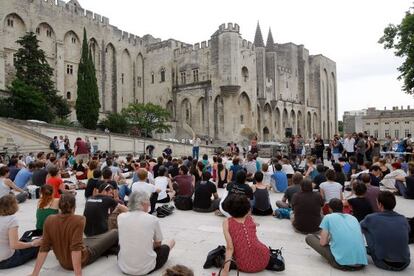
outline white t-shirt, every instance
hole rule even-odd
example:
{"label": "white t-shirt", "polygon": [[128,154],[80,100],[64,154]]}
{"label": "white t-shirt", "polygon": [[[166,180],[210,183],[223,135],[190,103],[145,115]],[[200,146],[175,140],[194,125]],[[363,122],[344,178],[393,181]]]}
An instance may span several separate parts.
{"label": "white t-shirt", "polygon": [[291,174],[292,176],[295,172],[292,166],[293,165],[287,164],[283,164],[282,167],[282,171],[286,173],[287,174]]}
{"label": "white t-shirt", "polygon": [[11,249],[9,243],[9,229],[16,227],[18,227],[18,223],[17,219],[15,215],[12,215],[8,216],[0,216],[0,262],[9,258],[14,254],[15,250]]}
{"label": "white t-shirt", "polygon": [[347,137],[344,141],[343,146],[345,151],[349,152],[347,153],[352,153],[354,152],[354,148],[355,142],[354,138],[348,139]]}
{"label": "white t-shirt", "polygon": [[152,184],[151,184],[144,182],[134,182],[131,187],[131,191],[133,192],[138,191],[142,191],[148,194],[149,197],[151,197],[152,193],[156,192],[156,187]]}
{"label": "white t-shirt", "polygon": [[158,195],[158,200],[162,200],[166,198],[167,197],[167,193],[166,191],[168,187],[169,181],[168,183],[168,178],[165,176],[159,176],[154,179],[155,185],[155,187],[161,190]]}
{"label": "white t-shirt", "polygon": [[320,184],[320,189],[324,191],[325,198],[325,202],[328,203],[331,199],[336,198],[340,199],[340,196],[342,192],[342,185],[336,182],[331,182],[327,181]]}
{"label": "white t-shirt", "polygon": [[62,140],[58,140],[59,148],[59,150],[65,150],[65,144],[63,138]]}
{"label": "white t-shirt", "polygon": [[133,275],[146,275],[155,268],[156,262],[156,254],[153,248],[153,241],[162,241],[163,239],[158,219],[156,217],[141,211],[133,211],[120,214],[118,217],[118,232],[120,249],[118,257],[118,265],[123,273]]}

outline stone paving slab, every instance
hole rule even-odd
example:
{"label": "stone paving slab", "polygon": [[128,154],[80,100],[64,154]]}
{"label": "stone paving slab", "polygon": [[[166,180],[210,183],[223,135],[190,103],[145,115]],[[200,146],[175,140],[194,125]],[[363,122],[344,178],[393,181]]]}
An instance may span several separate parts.
{"label": "stone paving slab", "polygon": [[[161,220],[162,231],[165,239],[175,238],[176,246],[171,253],[170,258],[165,267],[177,264],[182,264],[192,268],[196,275],[212,275],[212,272],[218,272],[218,269],[203,270],[202,266],[209,251],[220,244],[225,244],[221,226],[223,219],[212,214],[197,213],[190,211],[182,211],[176,210],[174,214]],[[326,261],[310,248],[304,241],[305,236],[294,232],[289,220],[281,220],[270,217],[255,217],[256,222],[260,224],[257,230],[259,238],[266,244],[276,248],[283,247],[283,254],[286,261],[286,271],[277,273],[265,271],[254,275],[264,276],[269,275],[332,276],[351,275],[367,275],[384,276],[397,274],[379,269],[374,266],[371,259],[369,259],[369,266],[362,271],[356,272],[344,272],[331,268]],[[95,263],[83,269],[83,275],[123,275],[117,265],[116,256],[102,257]],[[35,225],[35,219],[36,201],[30,200],[20,205],[18,216],[20,225],[19,230],[20,235],[26,230],[33,229]],[[63,275],[73,275],[73,272],[65,270],[59,265],[51,250],[40,275],[58,276]],[[20,267],[7,270],[0,270],[0,275],[17,276],[31,274],[34,264],[34,260]],[[414,201],[403,199],[399,196],[396,211],[410,217],[414,217]],[[78,191],[76,214],[82,214],[85,202],[82,191]],[[397,273],[402,276],[414,275],[414,264],[411,264],[405,271]],[[271,193],[271,198],[273,205],[276,200],[281,198],[282,194]],[[412,263],[414,262],[414,246],[410,245]],[[161,271],[157,271],[151,275],[161,275]],[[249,275],[241,273],[240,275]]]}

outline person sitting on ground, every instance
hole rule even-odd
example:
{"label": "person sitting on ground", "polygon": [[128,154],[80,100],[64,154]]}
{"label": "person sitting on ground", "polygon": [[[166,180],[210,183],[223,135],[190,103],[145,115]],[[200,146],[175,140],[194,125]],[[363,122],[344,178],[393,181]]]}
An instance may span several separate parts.
{"label": "person sitting on ground", "polygon": [[[380,181],[381,171],[380,167],[376,165],[373,165],[369,167],[369,174],[371,179],[370,182],[372,186],[380,187]],[[358,177],[359,178],[356,178],[360,180],[362,176],[362,172]],[[368,163],[367,161],[366,163]]]}
{"label": "person sitting on ground", "polygon": [[195,179],[194,175],[189,175],[188,172],[189,171],[187,167],[183,165],[179,167],[179,175],[175,177],[173,179],[177,186],[175,189],[177,190],[177,195],[184,196],[192,196],[194,190],[195,184]]}
{"label": "person sitting on ground", "polygon": [[332,165],[335,172],[336,178],[336,182],[342,185],[343,189],[344,189],[346,178],[346,177],[342,169],[342,167],[339,163],[335,163]]}
{"label": "person sitting on ground", "polygon": [[109,215],[113,212],[125,212],[128,210],[126,206],[118,203],[113,197],[113,188],[109,183],[104,183],[99,186],[98,194],[87,199],[85,204],[84,215],[86,222],[84,232],[87,237],[99,235],[108,232],[108,219]]}
{"label": "person sitting on ground", "polygon": [[120,249],[118,256],[118,265],[123,273],[133,275],[144,275],[149,274],[161,268],[167,262],[169,254],[175,244],[175,240],[169,240],[166,244],[162,244],[163,237],[158,218],[148,214],[150,206],[149,195],[145,192],[138,191],[131,194],[128,202],[129,212],[123,213],[118,216],[119,243]]}
{"label": "person sitting on ground", "polygon": [[304,175],[306,177],[311,179],[312,181],[318,174],[318,172],[315,166],[316,159],[313,157],[308,157],[306,161],[307,170],[306,171]]}
{"label": "person sitting on ground", "polygon": [[59,199],[53,197],[53,187],[49,185],[43,185],[40,189],[40,197],[37,210],[36,213],[36,229],[42,231],[43,231],[43,226],[45,221],[47,217],[51,215],[58,214],[58,209]]}
{"label": "person sitting on ground", "polygon": [[282,170],[282,165],[281,165],[278,163],[274,165],[275,171],[272,175],[272,180],[271,182],[273,190],[275,193],[280,192],[285,192],[288,186],[288,181],[286,173],[285,174]]}
{"label": "person sitting on ground", "polygon": [[292,208],[291,203],[292,203],[292,199],[293,197],[296,193],[301,191],[301,183],[303,180],[303,176],[301,173],[297,172],[292,176],[292,181],[293,185],[287,188],[282,199],[283,200],[280,200],[276,201],[276,206],[279,208]]}
{"label": "person sitting on ground", "polygon": [[16,214],[18,210],[18,205],[15,196],[10,194],[0,197],[0,265],[0,269],[8,269],[22,265],[37,257],[38,249],[42,239],[36,239],[30,242],[23,242],[19,241],[18,232],[18,222]]}
{"label": "person sitting on ground", "polygon": [[[229,260],[234,259],[237,265],[239,271],[249,273],[257,273],[273,266],[269,252],[269,248],[258,239],[256,232],[256,225],[253,219],[250,215],[250,204],[247,197],[239,194],[230,194],[225,203],[225,208],[230,213],[231,217],[224,220],[223,225],[223,230],[226,243],[226,247],[225,260]],[[230,262],[227,262],[224,267],[222,275],[226,276],[229,275]]]}
{"label": "person sitting on ground", "polygon": [[254,174],[254,180],[256,184],[252,186],[252,188],[254,196],[254,204],[252,207],[252,212],[254,215],[263,216],[271,215],[273,214],[273,210],[270,201],[269,193],[268,190],[270,187],[262,182],[263,180],[263,173],[259,171]]}
{"label": "person sitting on ground", "polygon": [[294,217],[292,219],[292,225],[296,231],[306,234],[311,233],[315,233],[319,231],[319,226],[322,220],[321,209],[324,204],[324,202],[319,192],[313,192],[311,179],[303,179],[300,183],[301,190],[293,195],[291,203],[292,208],[294,213]]}
{"label": "person sitting on ground", "polygon": [[48,177],[46,181],[46,184],[52,186],[53,188],[53,197],[56,198],[60,198],[62,193],[65,191],[65,186],[61,177],[60,176],[58,168],[55,166],[51,166],[48,171]]}
{"label": "person sitting on ground", "polygon": [[217,168],[217,187],[220,188],[224,188],[225,184],[227,184],[228,170],[222,163],[218,163]]}
{"label": "person sitting on ground", "polygon": [[256,173],[257,169],[256,165],[256,161],[252,153],[248,153],[247,156],[246,160],[243,165],[243,167],[247,174],[247,180],[248,182],[252,182],[254,178],[254,174]]}
{"label": "person sitting on ground", "polygon": [[28,197],[28,193],[18,187],[8,178],[9,176],[9,168],[6,166],[2,166],[4,167],[0,167],[0,197],[2,197],[10,194],[13,190],[19,193],[15,195],[16,197],[17,202],[20,203],[24,202]]}
{"label": "person sitting on ground", "polygon": [[104,253],[109,249],[118,244],[118,233],[115,229],[107,232],[101,235],[83,239],[83,234],[86,220],[84,216],[75,215],[76,203],[75,195],[68,193],[62,195],[59,201],[59,206],[60,214],[49,216],[46,220],[43,229],[43,233],[42,240],[34,269],[32,275],[38,276],[43,265],[46,260],[49,251],[52,249],[60,265],[65,269],[74,271],[75,275],[82,275],[82,267],[93,263]]}
{"label": "person sitting on ground", "polygon": [[381,185],[385,187],[387,189],[393,192],[397,192],[396,183],[400,181],[396,179],[398,178],[399,179],[404,178],[408,175],[401,169],[401,165],[399,162],[395,162],[391,164],[392,168],[392,171],[384,177],[381,181]]}
{"label": "person sitting on ground", "polygon": [[236,157],[232,160],[232,164],[229,169],[227,181],[229,183],[233,181],[235,181],[237,172],[241,170],[244,170],[242,166],[238,163],[240,163],[240,159],[237,157]]}
{"label": "person sitting on ground", "polygon": [[377,203],[377,199],[380,192],[380,188],[376,186],[372,186],[370,183],[371,179],[371,176],[367,173],[365,173],[361,175],[361,181],[366,185],[367,189],[365,196],[366,199],[370,202],[373,212],[377,212],[379,211]]}
{"label": "person sitting on ground", "polygon": [[[113,179],[113,175],[112,170],[108,167],[107,167],[102,170],[102,183],[106,183],[111,185],[113,189],[113,196],[115,200],[119,201],[119,200],[123,201],[124,200],[124,196],[129,194],[130,193],[129,189],[127,185],[118,186],[118,182]],[[120,186],[122,190],[123,189],[125,190],[120,191]]]}
{"label": "person sitting on ground", "polygon": [[282,172],[283,172],[287,175],[288,181],[288,185],[290,186],[291,184],[293,175],[295,172],[291,163],[290,164],[290,160],[287,158],[282,158],[281,162],[282,168]]}
{"label": "person sitting on ground", "polygon": [[337,198],[332,198],[329,202],[329,207],[331,214],[325,216],[320,224],[320,228],[322,229],[320,238],[314,234],[310,234],[306,236],[306,243],[328,261],[332,267],[342,270],[358,270],[362,269],[368,264],[367,259],[363,236],[361,230],[359,223],[356,218],[351,215],[342,213],[343,208],[343,204],[341,200]]}
{"label": "person sitting on ground", "polygon": [[[158,186],[158,188],[154,185],[146,182],[148,175],[148,174],[147,170],[141,168],[137,170],[137,174],[139,181],[133,183],[131,187],[131,192],[143,191],[147,193],[150,199],[150,211],[151,215],[154,212],[155,208],[159,195],[162,191]],[[165,167],[161,167],[159,168],[163,168]],[[155,178],[158,179],[158,177]],[[168,196],[167,194],[166,197]]]}
{"label": "person sitting on ground", "polygon": [[396,183],[396,187],[400,195],[407,199],[414,199],[414,162],[409,162],[408,166],[409,176],[404,177],[402,176],[397,176],[396,178],[397,182]]}
{"label": "person sitting on ground", "polygon": [[367,250],[376,266],[385,270],[398,271],[404,270],[410,263],[410,250],[408,244],[408,240],[410,228],[406,218],[398,213],[393,211],[396,205],[396,200],[394,195],[388,191],[381,191],[378,197],[378,207],[380,212],[368,215],[366,217],[361,223],[362,232],[364,233],[367,243]]}
{"label": "person sitting on ground", "polygon": [[264,176],[263,179],[263,183],[268,186],[271,187],[272,178],[271,177],[273,173],[269,171],[269,164],[265,163],[263,163],[261,167],[261,172],[262,172]]}
{"label": "person sitting on ground", "polygon": [[174,178],[175,176],[179,175],[179,166],[178,161],[177,159],[173,159],[172,165],[170,169],[169,168],[168,173],[170,178]]}
{"label": "person sitting on ground", "polygon": [[35,164],[35,170],[33,171],[32,180],[32,185],[38,186],[39,187],[45,184],[48,173],[48,172],[45,167],[45,163],[42,161],[36,161]]}
{"label": "person sitting on ground", "polygon": [[11,158],[8,165],[9,171],[9,179],[14,182],[15,178],[17,174],[20,170],[20,168],[18,166],[18,159],[16,158]]}
{"label": "person sitting on ground", "polygon": [[35,168],[35,164],[34,162],[30,162],[32,163],[28,164],[27,168],[22,168],[17,174],[15,178],[14,182],[16,185],[18,187],[24,190],[26,190],[27,186],[30,182]]}
{"label": "person sitting on ground", "polygon": [[87,178],[88,180],[93,178],[93,171],[98,168],[99,164],[100,163],[96,160],[91,160],[88,164],[87,174]]}
{"label": "person sitting on ground", "polygon": [[337,198],[341,200],[343,199],[342,186],[342,185],[337,182],[336,181],[336,174],[334,170],[330,169],[326,171],[326,175],[327,181],[320,184],[320,192],[322,197],[325,201],[325,203],[329,203],[330,199]]}
{"label": "person sitting on ground", "polygon": [[353,183],[353,191],[356,196],[355,198],[348,199],[347,201],[350,206],[351,206],[352,210],[352,214],[356,217],[359,222],[363,220],[367,215],[372,213],[373,211],[371,204],[365,197],[367,190],[367,188],[365,184],[361,181],[357,181]]}
{"label": "person sitting on ground", "polygon": [[[172,200],[175,195],[175,193],[172,182],[170,178],[168,178],[168,172],[166,168],[167,167],[161,166],[158,170],[158,175],[155,179],[155,188],[159,190],[158,196],[157,203],[168,203]],[[181,188],[184,189],[184,187]]]}
{"label": "person sitting on ground", "polygon": [[313,179],[313,188],[319,190],[320,188],[320,184],[327,181],[325,174],[327,167],[324,167],[326,166],[320,164],[316,166],[316,169],[318,173]]}
{"label": "person sitting on ground", "polygon": [[86,199],[97,194],[98,192],[99,186],[103,183],[101,179],[102,178],[102,174],[101,170],[97,168],[93,172],[93,178],[88,179],[84,194]]}
{"label": "person sitting on ground", "polygon": [[[202,174],[202,180],[196,185],[194,195],[193,210],[197,212],[201,212],[206,213],[215,211],[219,208],[220,198],[218,197],[216,185],[210,181],[211,174],[207,171]],[[211,200],[212,195],[214,198],[214,200]]]}

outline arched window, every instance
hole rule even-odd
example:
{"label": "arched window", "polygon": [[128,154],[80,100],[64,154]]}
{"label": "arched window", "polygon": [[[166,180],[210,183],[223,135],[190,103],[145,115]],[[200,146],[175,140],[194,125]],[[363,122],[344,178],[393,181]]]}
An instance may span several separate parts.
{"label": "arched window", "polygon": [[71,100],[71,93],[69,90],[66,94],[66,98],[67,100]]}
{"label": "arched window", "polygon": [[247,81],[249,77],[249,73],[247,67],[243,66],[245,67],[242,67],[242,74],[243,80],[246,82]]}
{"label": "arched window", "polygon": [[165,82],[165,70],[163,67],[160,72],[160,74],[161,82]]}

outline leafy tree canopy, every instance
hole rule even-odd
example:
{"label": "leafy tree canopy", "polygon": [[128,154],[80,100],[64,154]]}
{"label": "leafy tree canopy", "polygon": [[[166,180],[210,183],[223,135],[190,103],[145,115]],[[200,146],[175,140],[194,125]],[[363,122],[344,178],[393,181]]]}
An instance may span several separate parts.
{"label": "leafy tree canopy", "polygon": [[384,30],[384,35],[379,39],[379,43],[383,45],[385,49],[393,49],[395,56],[399,57],[403,59],[403,64],[397,69],[400,73],[399,80],[403,80],[403,91],[409,94],[414,94],[414,17],[413,8],[410,8],[406,13],[400,24],[396,25],[390,23]]}
{"label": "leafy tree canopy", "polygon": [[128,122],[124,115],[114,112],[108,114],[105,120],[102,121],[101,124],[103,128],[108,128],[111,132],[118,133],[128,133],[129,127]]}
{"label": "leafy tree canopy", "polygon": [[122,110],[122,114],[124,115],[128,122],[131,126],[140,130],[142,136],[149,136],[152,132],[159,133],[163,133],[171,131],[171,127],[168,123],[170,117],[170,113],[165,109],[158,105],[150,103],[142,104],[144,103],[134,103],[136,104],[131,104],[126,108]]}

